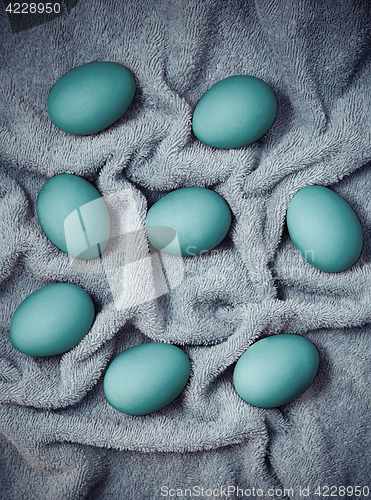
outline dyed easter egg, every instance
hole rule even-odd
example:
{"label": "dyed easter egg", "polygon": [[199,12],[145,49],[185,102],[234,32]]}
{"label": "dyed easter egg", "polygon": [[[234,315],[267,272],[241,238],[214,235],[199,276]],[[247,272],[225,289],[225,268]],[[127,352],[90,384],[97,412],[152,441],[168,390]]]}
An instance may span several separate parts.
{"label": "dyed easter egg", "polygon": [[295,247],[309,264],[323,271],[332,272],[338,272],[346,270],[356,262],[362,250],[363,237],[360,223],[355,213],[348,203],[339,195],[333,191],[323,186],[312,185],[299,190],[293,197],[289,204],[286,217],[288,232]]}
{"label": "dyed easter egg", "polygon": [[97,61],[81,65],[69,71],[59,78],[50,91],[47,103],[47,110],[52,121],[59,129],[70,134],[81,135],[93,134],[101,131],[115,122],[126,111],[133,99],[136,87],[133,75],[125,66],[114,62],[102,61]]}
{"label": "dyed easter egg", "polygon": [[159,200],[149,209],[146,220],[146,229],[149,241],[155,248],[172,255],[193,256],[205,253],[216,247],[225,237],[230,229],[232,217],[229,206],[221,196],[212,190],[200,187],[190,187],[176,190],[167,194]]}
{"label": "dyed easter egg", "polygon": [[115,358],[109,366],[104,378],[103,388],[105,396],[109,404],[119,411],[131,415],[143,415],[152,413],[163,408],[175,400],[184,388],[190,375],[190,362],[188,356],[179,348],[170,344],[153,342],[139,345],[129,348]]}
{"label": "dyed easter egg", "polygon": [[319,364],[319,356],[316,347],[307,339],[299,335],[277,334],[260,340],[251,345],[239,359],[234,370],[233,380],[237,392],[244,401],[254,406],[265,408],[272,408],[286,404],[304,393],[312,383],[316,375]]}
{"label": "dyed easter egg", "polygon": [[74,257],[85,260],[94,258],[99,256],[107,246],[110,234],[110,220],[108,210],[103,198],[95,187],[86,180],[73,174],[60,174],[51,178],[45,183],[40,191],[37,201],[37,212],[40,224],[47,237],[62,251]]}
{"label": "dyed easter egg", "polygon": [[25,354],[32,356],[50,356],[65,353],[74,347],[83,339],[90,329],[94,320],[95,310],[92,300],[86,291],[75,285],[67,283],[58,283],[46,286],[36,291],[23,300],[16,310],[12,318],[9,333],[10,339],[15,348]]}
{"label": "dyed easter egg", "polygon": [[216,148],[236,148],[248,145],[256,141],[266,133],[273,123],[277,112],[277,101],[271,88],[262,80],[253,76],[245,75],[236,75],[225,78],[216,83],[205,93],[196,106],[193,116],[192,125],[194,134],[201,142]]}

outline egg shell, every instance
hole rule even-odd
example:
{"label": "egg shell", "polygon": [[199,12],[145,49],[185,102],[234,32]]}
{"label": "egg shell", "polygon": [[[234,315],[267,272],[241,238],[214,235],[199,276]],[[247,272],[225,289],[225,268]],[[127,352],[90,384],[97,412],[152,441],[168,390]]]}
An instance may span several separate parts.
{"label": "egg shell", "polygon": [[195,108],[192,121],[193,132],[200,141],[212,147],[228,149],[246,146],[256,141],[266,133],[273,123],[277,112],[277,101],[271,88],[261,79],[248,75],[234,75],[226,78],[213,85],[202,97]]}
{"label": "egg shell", "polygon": [[92,300],[86,291],[75,285],[67,283],[59,283],[46,286],[29,295],[17,308],[12,318],[9,333],[10,339],[15,348],[25,354],[32,356],[51,356],[64,353],[76,346],[85,336],[89,331],[94,321],[95,309]]}
{"label": "egg shell", "polygon": [[103,385],[104,394],[109,404],[119,411],[131,415],[145,415],[160,410],[175,400],[183,390],[188,380],[190,373],[190,362],[188,356],[179,348],[170,344],[152,342],[139,345],[127,349],[113,360],[106,372]]}
{"label": "egg shell", "polygon": [[192,256],[205,253],[216,247],[225,237],[230,229],[232,218],[230,208],[224,199],[218,194],[210,189],[199,187],[180,188],[169,193],[156,202],[149,210],[146,219],[146,230],[149,241],[155,248],[172,255]]}
{"label": "egg shell", "polygon": [[311,385],[316,375],[319,364],[319,356],[315,345],[302,336],[287,334],[278,334],[260,340],[251,345],[239,359],[235,367],[233,378],[236,391],[244,401],[254,406],[265,408],[271,408],[283,405],[293,400],[305,392]]}
{"label": "egg shell", "polygon": [[85,260],[98,257],[108,245],[110,234],[110,220],[108,210],[103,198],[93,185],[81,177],[71,174],[60,174],[49,179],[43,186],[38,196],[37,203],[37,212],[40,224],[47,237],[61,250],[73,257]]}
{"label": "egg shell", "polygon": [[363,238],[361,225],[355,213],[349,204],[339,195],[330,189],[322,186],[313,185],[302,188],[294,195],[289,204],[286,216],[287,226],[290,237],[294,245],[304,259],[314,267],[327,272],[341,272],[352,266],[357,260],[362,250]]}
{"label": "egg shell", "polygon": [[50,91],[47,102],[47,110],[52,121],[59,129],[70,134],[85,135],[97,133],[108,127],[121,117],[132,101],[135,94],[136,87],[134,78],[129,69],[118,63],[106,61],[95,61],[77,67],[69,71],[59,78]]}

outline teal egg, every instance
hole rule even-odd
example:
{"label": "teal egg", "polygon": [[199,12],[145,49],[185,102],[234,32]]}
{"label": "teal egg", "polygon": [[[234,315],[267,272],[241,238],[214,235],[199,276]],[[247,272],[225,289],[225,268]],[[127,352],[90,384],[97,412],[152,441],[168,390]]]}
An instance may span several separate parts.
{"label": "teal egg", "polygon": [[228,149],[246,146],[256,141],[266,133],[273,123],[277,112],[277,101],[271,88],[262,80],[253,76],[245,75],[234,75],[226,78],[216,83],[205,93],[196,106],[193,116],[192,125],[195,136],[202,142],[212,147]]}
{"label": "teal egg", "polygon": [[10,339],[15,348],[25,354],[32,356],[51,356],[64,353],[76,346],[85,336],[93,325],[95,310],[92,300],[86,291],[75,285],[67,283],[58,283],[46,286],[29,295],[17,308],[12,318],[9,333]]}
{"label": "teal egg", "polygon": [[47,102],[47,110],[52,121],[59,129],[70,134],[81,135],[93,134],[101,131],[115,122],[126,111],[133,99],[136,88],[134,77],[127,67],[117,63],[105,61],[97,61],[81,65],[69,71],[59,78],[50,91]]}
{"label": "teal egg", "polygon": [[37,212],[40,224],[47,237],[61,250],[73,257],[85,260],[97,257],[103,252],[107,245],[110,235],[110,220],[108,210],[103,198],[95,187],[85,179],[72,174],[60,174],[49,179],[43,186],[37,198]]}
{"label": "teal egg", "polygon": [[188,380],[190,373],[190,362],[188,356],[179,348],[170,344],[153,342],[139,345],[129,348],[115,358],[109,366],[104,377],[103,388],[105,396],[109,404],[120,412],[132,415],[145,415],[160,410],[175,400],[183,390]]}
{"label": "teal egg", "polygon": [[260,340],[251,345],[239,359],[234,370],[233,379],[235,388],[240,397],[246,402],[254,406],[265,408],[271,408],[283,405],[298,397],[307,390],[315,378],[319,364],[319,356],[316,347],[307,339],[299,335],[277,334]]}
{"label": "teal egg", "polygon": [[200,187],[188,187],[179,189],[169,193],[156,202],[149,210],[146,219],[146,229],[149,241],[155,248],[172,255],[193,256],[205,253],[216,247],[225,237],[230,229],[232,218],[229,206],[221,196],[212,190]]}
{"label": "teal egg", "polygon": [[332,272],[338,272],[346,270],[356,262],[362,250],[363,237],[360,223],[355,213],[348,203],[339,195],[333,191],[323,186],[312,185],[301,189],[293,197],[288,206],[286,217],[288,232],[295,247],[309,264],[323,271]]}

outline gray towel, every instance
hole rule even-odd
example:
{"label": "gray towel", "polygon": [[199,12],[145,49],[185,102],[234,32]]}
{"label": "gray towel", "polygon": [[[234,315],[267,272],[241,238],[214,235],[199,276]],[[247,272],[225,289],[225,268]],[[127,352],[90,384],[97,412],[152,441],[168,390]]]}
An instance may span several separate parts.
{"label": "gray towel", "polygon": [[[371,88],[371,22],[369,1],[255,0],[125,0],[80,0],[55,19],[30,28],[13,30],[4,8],[0,10],[1,69],[0,92],[0,440],[0,500],[134,499],[143,500],[186,496],[212,498],[321,498],[324,493],[343,494],[339,487],[359,487],[347,498],[367,498],[371,480],[370,422],[371,222]],[[233,211],[233,223],[227,238],[214,250],[198,257],[158,259],[158,254],[145,254],[140,267],[135,248],[142,240],[146,209],[167,192],[186,186],[209,187],[223,196]],[[47,179],[59,173],[75,173],[91,182],[109,202],[115,234],[105,258],[98,263],[78,262],[56,248],[43,233],[36,214],[36,196]],[[289,237],[284,219],[289,201],[300,188],[313,184],[325,185],[341,195],[353,207],[362,225],[364,244],[360,258],[349,270],[332,274],[317,270],[302,259]],[[128,67],[136,78],[137,92],[128,112],[109,128],[91,136],[71,136],[55,128],[45,108],[49,91],[57,79],[73,67],[96,60],[116,61]],[[103,394],[103,377],[111,361],[128,347],[151,341],[160,341],[180,345],[191,359],[191,377],[181,396],[164,409],[148,416],[127,416],[110,407]],[[260,409],[243,402],[232,387],[234,363],[255,339],[283,333],[300,334],[315,343],[320,355],[319,373],[306,393],[280,408]],[[191,118],[198,100],[215,82],[235,74],[250,74],[270,84],[278,100],[277,118],[268,132],[256,143],[239,149],[219,150],[203,145],[191,132]],[[98,314],[89,333],[73,350],[58,356],[35,358],[19,353],[9,341],[9,326],[13,313],[24,298],[44,285],[65,281],[83,287],[93,299]]]}

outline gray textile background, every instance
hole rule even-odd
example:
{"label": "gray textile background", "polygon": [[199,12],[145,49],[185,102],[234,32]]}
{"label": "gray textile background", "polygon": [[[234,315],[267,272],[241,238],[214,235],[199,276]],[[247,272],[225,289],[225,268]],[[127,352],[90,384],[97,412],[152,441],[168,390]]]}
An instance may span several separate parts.
{"label": "gray textile background", "polygon": [[[369,1],[257,0],[119,1],[80,0],[70,13],[33,28],[13,34],[4,8],[0,9],[1,70],[0,89],[0,325],[0,500],[158,499],[172,488],[179,494],[196,485],[215,490],[210,498],[224,498],[217,489],[226,484],[244,489],[293,488],[295,493],[269,497],[300,499],[299,488],[309,487],[311,500],[318,485],[371,485],[370,406],[371,238],[371,89],[371,22]],[[111,209],[117,233],[142,230],[147,207],[170,190],[188,186],[208,186],[224,196],[233,213],[233,224],[228,236],[214,251],[198,257],[166,261],[170,292],[143,303],[116,302],[128,285],[146,295],[146,272],[127,272],[131,245],[113,241],[106,263],[84,265],[72,261],[48,240],[37,222],[36,198],[45,180],[60,173],[76,173],[93,183],[112,203]],[[360,259],[350,270],[332,275],[309,266],[294,249],[285,226],[285,211],[294,192],[309,184],[326,185],[344,197],[356,211],[362,226],[365,241]],[[48,118],[46,103],[51,86],[65,71],[94,60],[116,61],[130,68],[139,88],[131,106],[122,118],[103,132],[83,138],[60,132]],[[102,388],[104,374],[111,360],[129,346],[148,341],[164,341],[182,346],[191,359],[192,373],[185,390],[173,404],[152,415],[135,417],[120,414],[106,403]],[[309,390],[293,402],[276,409],[259,409],[244,403],[233,390],[233,365],[254,339],[283,332],[304,335],[316,345],[320,355],[319,373]],[[216,81],[234,74],[250,74],[263,79],[273,88],[278,100],[277,119],[267,134],[254,144],[241,149],[217,150],[200,143],[191,133],[191,117],[198,100]],[[31,358],[13,349],[8,334],[12,314],[23,299],[43,285],[66,281],[83,287],[93,298],[98,314],[90,332],[77,347],[62,356]],[[121,192],[136,203],[133,218],[128,218]]]}

